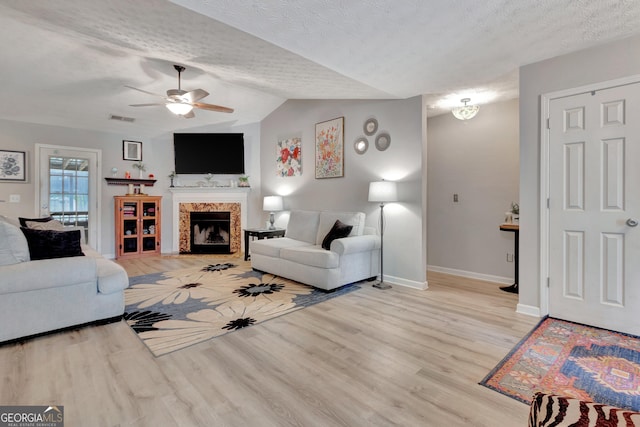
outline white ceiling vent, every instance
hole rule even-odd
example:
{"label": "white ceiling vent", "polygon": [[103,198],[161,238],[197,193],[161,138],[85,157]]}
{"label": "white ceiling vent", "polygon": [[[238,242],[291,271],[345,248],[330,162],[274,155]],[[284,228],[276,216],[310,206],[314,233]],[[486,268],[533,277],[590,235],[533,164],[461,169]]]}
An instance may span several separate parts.
{"label": "white ceiling vent", "polygon": [[135,121],[135,118],[121,116],[112,114],[109,118],[111,120],[121,121],[131,123]]}

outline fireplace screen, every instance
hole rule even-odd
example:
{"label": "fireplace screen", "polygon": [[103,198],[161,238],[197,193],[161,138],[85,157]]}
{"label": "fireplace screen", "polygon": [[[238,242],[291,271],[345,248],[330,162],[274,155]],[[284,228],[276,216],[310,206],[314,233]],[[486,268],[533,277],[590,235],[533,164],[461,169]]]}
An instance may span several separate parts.
{"label": "fireplace screen", "polygon": [[231,232],[230,221],[230,212],[190,212],[190,253],[197,253],[226,254],[230,253]]}

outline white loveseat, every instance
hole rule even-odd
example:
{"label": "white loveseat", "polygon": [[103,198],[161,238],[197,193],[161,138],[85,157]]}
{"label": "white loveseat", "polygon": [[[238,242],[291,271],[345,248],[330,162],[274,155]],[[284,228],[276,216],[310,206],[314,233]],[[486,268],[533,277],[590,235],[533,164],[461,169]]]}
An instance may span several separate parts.
{"label": "white loveseat", "polygon": [[106,259],[86,245],[82,245],[82,252],[86,255],[61,258],[31,260],[27,241],[22,231],[13,221],[0,216],[0,343],[86,323],[107,320],[113,320],[124,313],[124,290],[128,285],[128,276],[122,267]]}
{"label": "white loveseat", "polygon": [[[329,290],[354,282],[375,277],[379,274],[380,238],[373,227],[365,227],[365,214],[361,212],[348,212],[308,211],[294,210],[290,214],[285,237],[253,241],[250,246],[252,268],[287,278],[319,288]],[[329,250],[323,249],[321,245],[325,237],[335,224],[336,220],[353,227],[348,237],[333,239]]]}

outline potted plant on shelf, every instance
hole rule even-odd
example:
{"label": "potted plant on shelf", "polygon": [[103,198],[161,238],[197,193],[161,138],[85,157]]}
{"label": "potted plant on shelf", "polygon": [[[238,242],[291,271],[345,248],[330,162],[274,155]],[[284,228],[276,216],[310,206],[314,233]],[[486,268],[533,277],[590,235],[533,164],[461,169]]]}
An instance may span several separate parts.
{"label": "potted plant on shelf", "polygon": [[511,205],[511,210],[512,220],[514,224],[519,224],[519,204],[515,202],[512,202]]}
{"label": "potted plant on shelf", "polygon": [[243,175],[238,178],[239,182],[239,187],[249,187],[249,176]]}
{"label": "potted plant on shelf", "polygon": [[133,164],[133,167],[139,170],[139,178],[142,179],[143,179],[143,172],[146,171],[146,167],[141,161]]}

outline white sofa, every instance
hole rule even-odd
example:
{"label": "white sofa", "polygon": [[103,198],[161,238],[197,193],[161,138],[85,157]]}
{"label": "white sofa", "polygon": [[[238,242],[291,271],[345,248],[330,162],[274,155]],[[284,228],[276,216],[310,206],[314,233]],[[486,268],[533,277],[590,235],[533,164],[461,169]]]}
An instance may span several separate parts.
{"label": "white sofa", "polygon": [[124,312],[124,290],[128,285],[128,276],[122,267],[106,259],[86,245],[82,245],[82,252],[86,255],[62,258],[31,260],[27,241],[22,231],[13,221],[0,216],[0,342],[5,342],[60,329],[92,322],[114,320],[122,316]]}
{"label": "white sofa", "polygon": [[[348,212],[308,211],[294,210],[290,214],[285,237],[253,241],[250,246],[252,268],[287,278],[319,288],[329,290],[354,282],[375,277],[379,274],[380,238],[373,227],[365,227],[365,214],[361,212]],[[337,220],[354,227],[348,237],[333,240],[328,251],[320,245]]]}

